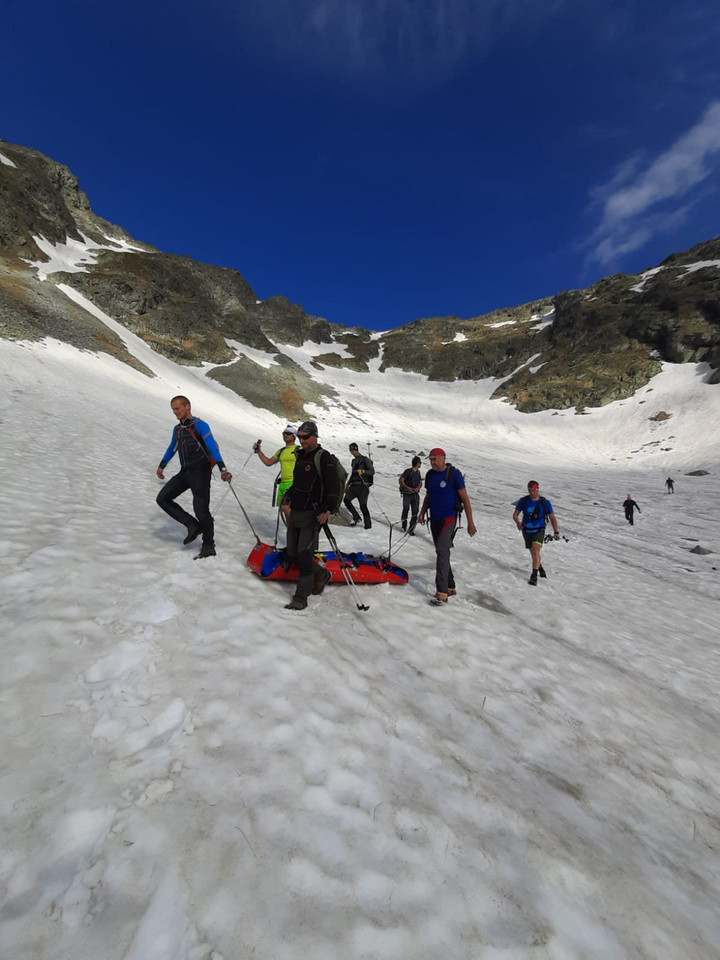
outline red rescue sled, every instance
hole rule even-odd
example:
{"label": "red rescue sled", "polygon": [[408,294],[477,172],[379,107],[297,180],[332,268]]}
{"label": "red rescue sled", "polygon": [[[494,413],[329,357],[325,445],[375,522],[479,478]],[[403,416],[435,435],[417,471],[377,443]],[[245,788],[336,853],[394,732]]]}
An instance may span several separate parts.
{"label": "red rescue sled", "polygon": [[[331,582],[346,583],[343,568],[354,583],[388,583],[403,584],[409,582],[409,573],[386,558],[360,553],[337,553],[333,551],[315,553],[316,560],[332,574]],[[249,568],[264,579],[273,580],[293,581],[299,579],[299,569],[296,564],[284,563],[285,558],[284,551],[279,551],[275,546],[258,541],[248,557]]]}

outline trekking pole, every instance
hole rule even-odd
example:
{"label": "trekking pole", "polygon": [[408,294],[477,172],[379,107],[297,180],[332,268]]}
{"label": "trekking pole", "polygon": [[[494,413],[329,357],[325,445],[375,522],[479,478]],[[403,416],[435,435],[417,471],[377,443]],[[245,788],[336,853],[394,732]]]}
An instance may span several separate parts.
{"label": "trekking pole", "polygon": [[251,452],[244,463],[241,469],[241,473],[245,469],[251,458],[257,451],[257,446],[262,442],[259,439],[254,446]]}
{"label": "trekking pole", "polygon": [[342,573],[346,583],[350,589],[356,603],[358,611],[365,611],[369,610],[369,606],[365,605],[360,602],[360,597],[355,583],[348,569],[349,565],[342,556],[337,543],[333,535],[330,530],[327,521],[321,525],[338,559]]}
{"label": "trekking pole", "polygon": [[216,517],[219,513],[221,508],[228,496],[230,491],[231,490],[227,489],[222,496],[215,509],[213,513],[213,517]]}
{"label": "trekking pole", "polygon": [[258,543],[261,542],[260,538],[254,528],[251,521],[236,492],[235,491],[231,481],[228,481],[228,485],[239,505],[242,512],[245,517],[252,532],[255,536]]}
{"label": "trekking pole", "polygon": [[277,518],[275,531],[274,542],[273,546],[277,548],[278,536],[279,527],[280,521],[280,517],[282,509],[283,508],[279,507],[277,513]]}

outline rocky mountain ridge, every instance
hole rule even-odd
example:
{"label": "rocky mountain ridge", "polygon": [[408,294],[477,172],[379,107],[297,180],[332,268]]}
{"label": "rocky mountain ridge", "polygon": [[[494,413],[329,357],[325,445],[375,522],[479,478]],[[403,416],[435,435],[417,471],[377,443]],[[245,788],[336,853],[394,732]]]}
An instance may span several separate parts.
{"label": "rocky mountain ridge", "polygon": [[[707,362],[713,369],[710,382],[720,382],[720,237],[700,244],[637,276],[615,275],[589,287],[471,318],[441,317],[422,319],[379,335],[361,327],[349,328],[311,315],[281,295],[261,300],[237,270],[199,263],[188,257],[162,253],[95,215],[71,170],[31,149],[0,142],[0,336],[16,339],[55,337],[82,349],[105,351],[141,369],[115,332],[57,288],[64,283],[174,362],[189,364],[213,363],[210,375],[253,403],[290,419],[303,417],[306,402],[321,404],[337,395],[321,374],[327,368],[347,368],[362,376],[374,360],[382,371],[394,367],[442,381],[498,379],[495,397],[505,398],[523,412],[597,406],[632,395],[659,370],[661,362]],[[312,377],[283,348],[313,343]],[[250,354],[261,350],[273,363],[259,364]]]}

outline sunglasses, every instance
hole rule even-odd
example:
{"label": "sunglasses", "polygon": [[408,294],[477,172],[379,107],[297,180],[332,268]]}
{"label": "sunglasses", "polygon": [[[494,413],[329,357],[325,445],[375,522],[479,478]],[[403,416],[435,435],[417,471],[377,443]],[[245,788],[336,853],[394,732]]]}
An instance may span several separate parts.
{"label": "sunglasses", "polygon": [[294,436],[294,434],[292,432],[288,431],[283,431],[282,436]]}
{"label": "sunglasses", "polygon": [[308,438],[312,435],[307,434],[303,434],[297,433],[297,438],[302,441],[305,440],[310,439]]}

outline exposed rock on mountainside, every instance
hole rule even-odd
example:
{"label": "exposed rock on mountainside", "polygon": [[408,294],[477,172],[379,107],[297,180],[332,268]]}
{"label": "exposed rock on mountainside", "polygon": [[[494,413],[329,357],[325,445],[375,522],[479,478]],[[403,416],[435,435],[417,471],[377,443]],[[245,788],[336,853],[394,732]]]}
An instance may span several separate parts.
{"label": "exposed rock on mountainside", "polygon": [[310,402],[323,406],[325,398],[336,399],[337,392],[328,385],[312,380],[302,368],[285,355],[279,353],[274,356],[275,365],[268,368],[262,367],[246,357],[241,357],[231,364],[214,368],[208,375],[233,390],[256,406],[267,408],[284,420],[295,421],[301,420],[305,417],[304,404]]}
{"label": "exposed rock on mountainside", "polygon": [[[612,276],[583,291],[573,291],[469,319],[450,317],[421,319],[380,336],[360,327],[350,329],[310,315],[281,295],[259,301],[250,284],[236,270],[199,263],[183,256],[165,254],[132,239],[125,231],[96,216],[71,170],[33,150],[0,142],[0,275],[0,336],[15,338],[57,337],[83,349],[102,350],[138,367],[118,336],[56,289],[60,281],[75,288],[100,309],[138,335],[157,352],[181,364],[218,364],[209,374],[255,404],[292,420],[306,415],[305,403],[323,404],[323,397],[335,397],[333,390],[293,361],[293,348],[317,344],[310,363],[316,371],[339,367],[363,374],[378,357],[381,371],[394,367],[444,381],[497,378],[496,398],[505,398],[523,411],[596,406],[631,395],[659,371],[661,362],[707,362],[713,370],[710,382],[720,382],[720,237],[671,256],[659,266],[637,276]],[[27,262],[48,262],[47,243],[73,247],[45,284]],[[260,365],[242,351],[262,350],[268,361]]]}

